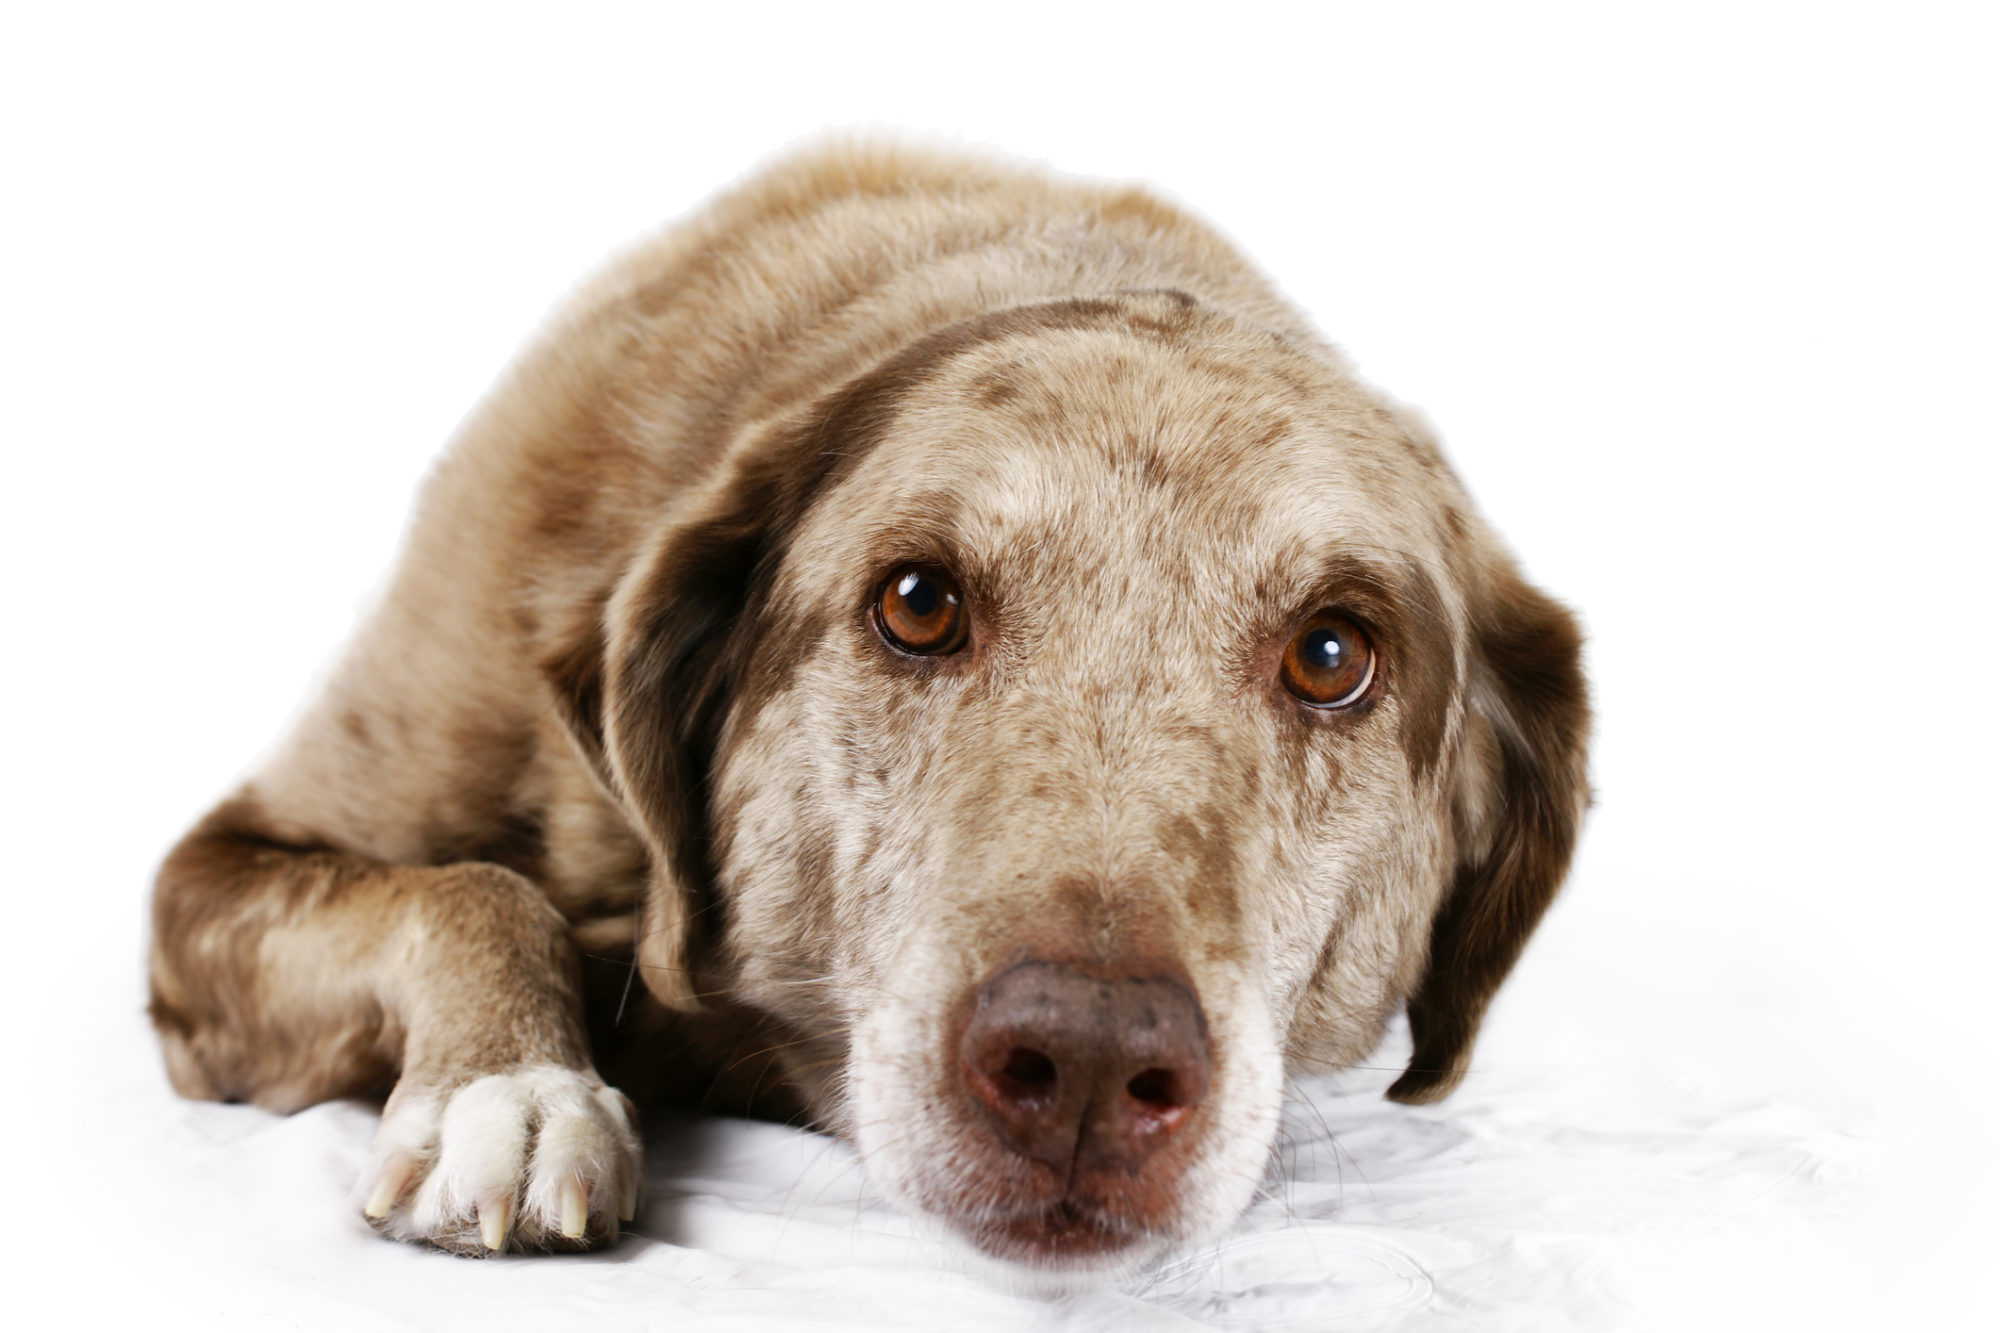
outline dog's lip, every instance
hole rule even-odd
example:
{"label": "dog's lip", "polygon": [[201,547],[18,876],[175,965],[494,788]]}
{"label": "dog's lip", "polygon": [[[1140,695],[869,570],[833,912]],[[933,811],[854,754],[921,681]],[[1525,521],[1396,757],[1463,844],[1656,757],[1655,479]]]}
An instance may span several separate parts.
{"label": "dog's lip", "polygon": [[1042,1261],[1105,1256],[1123,1251],[1147,1239],[1148,1232],[1103,1210],[1067,1197],[1056,1202],[984,1219],[973,1232],[980,1247],[1003,1257]]}

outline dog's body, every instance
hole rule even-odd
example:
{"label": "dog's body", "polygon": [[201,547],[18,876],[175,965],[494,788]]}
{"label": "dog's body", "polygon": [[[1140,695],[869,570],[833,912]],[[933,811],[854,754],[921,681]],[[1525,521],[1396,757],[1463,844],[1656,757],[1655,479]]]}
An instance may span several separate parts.
{"label": "dog's body", "polygon": [[[624,260],[572,302],[468,425],[430,483],[391,591],[289,743],[168,857],[156,892],[152,1008],[178,1090],[283,1108],[393,1086],[365,1196],[383,1230],[461,1250],[581,1247],[614,1235],[638,1185],[631,1106],[598,1078],[810,1115],[854,1140],[879,1186],[997,1255],[1058,1267],[1119,1267],[1228,1223],[1264,1172],[1285,1063],[1352,1064],[1407,1003],[1418,1049],[1392,1096],[1439,1097],[1462,1075],[1480,1015],[1562,878],[1584,800],[1585,701],[1571,620],[1521,581],[1429,441],[1353,382],[1304,322],[1211,230],[1148,196],[958,158],[876,150],[816,154],[768,173]],[[634,959],[650,999],[618,993]]]}

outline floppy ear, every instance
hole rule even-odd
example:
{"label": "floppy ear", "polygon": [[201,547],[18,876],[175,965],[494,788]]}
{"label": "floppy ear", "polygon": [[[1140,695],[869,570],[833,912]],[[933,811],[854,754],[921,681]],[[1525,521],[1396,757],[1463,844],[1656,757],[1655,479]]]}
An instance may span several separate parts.
{"label": "floppy ear", "polygon": [[1507,562],[1496,560],[1488,566],[1486,588],[1473,604],[1467,735],[1461,750],[1454,818],[1459,840],[1456,874],[1432,926],[1427,972],[1407,1006],[1415,1046],[1409,1066],[1386,1094],[1398,1102],[1425,1103],[1445,1097],[1463,1079],[1483,1013],[1564,879],[1589,793],[1585,768],[1589,705],[1581,665],[1581,635],[1570,613],[1525,583]]}
{"label": "floppy ear", "polygon": [[636,958],[646,985],[670,1009],[697,1010],[697,936],[713,901],[706,833],[710,763],[762,597],[760,574],[777,552],[826,468],[815,466],[815,430],[774,429],[746,442],[659,527],[604,603],[563,649],[542,663],[560,714],[598,779],[625,809],[650,851],[650,877],[640,913]]}
{"label": "floppy ear", "polygon": [[878,441],[894,412],[896,397],[920,374],[928,344],[916,344],[791,418],[755,429],[733,443],[713,473],[697,481],[658,528],[605,601],[562,649],[542,664],[560,712],[579,750],[647,843],[652,869],[640,916],[636,960],[647,986],[669,1008],[698,1011],[696,972],[702,927],[712,920],[713,874],[708,845],[709,783],[715,749],[732,697],[749,666],[748,648],[768,593],[767,578],[813,497]]}

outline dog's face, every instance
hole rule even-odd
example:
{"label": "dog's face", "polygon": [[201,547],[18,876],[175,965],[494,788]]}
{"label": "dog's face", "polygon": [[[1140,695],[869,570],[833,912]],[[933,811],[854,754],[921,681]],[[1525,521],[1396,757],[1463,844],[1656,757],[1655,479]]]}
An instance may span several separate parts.
{"label": "dog's face", "polygon": [[1245,1206],[1265,1171],[1287,1059],[1337,1065],[1365,1055],[1395,1007],[1410,1001],[1420,1049],[1400,1096],[1441,1096],[1461,1071],[1480,1012],[1560,878],[1582,798],[1583,701],[1570,622],[1512,576],[1432,448],[1324,361],[1169,293],[1027,308],[955,328],[901,353],[810,412],[746,438],[732,467],[672,518],[613,600],[604,670],[575,706],[582,728],[660,851],[641,956],[663,997],[682,1002],[696,964],[797,1033],[789,1068],[823,1120],[850,1133],[877,1184],[993,1255],[1042,1266],[1116,1269],[1220,1228]]}

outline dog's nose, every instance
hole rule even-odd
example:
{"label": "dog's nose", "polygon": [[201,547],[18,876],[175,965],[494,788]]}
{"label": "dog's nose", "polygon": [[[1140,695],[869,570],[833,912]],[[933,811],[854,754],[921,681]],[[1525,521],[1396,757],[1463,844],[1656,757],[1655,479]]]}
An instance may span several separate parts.
{"label": "dog's nose", "polygon": [[1023,1155],[1066,1171],[1074,1164],[1136,1168],[1190,1118],[1208,1091],[1210,1068],[1204,1016],[1194,993],[1181,982],[1161,977],[1100,978],[1057,963],[1032,961],[1005,968],[983,983],[961,1045],[963,1077],[977,1102],[1006,1142]]}

